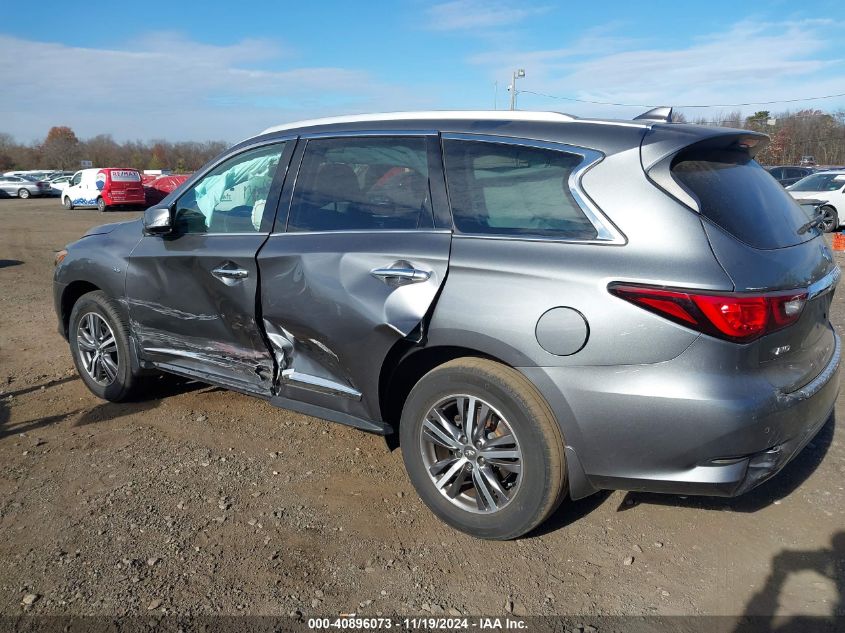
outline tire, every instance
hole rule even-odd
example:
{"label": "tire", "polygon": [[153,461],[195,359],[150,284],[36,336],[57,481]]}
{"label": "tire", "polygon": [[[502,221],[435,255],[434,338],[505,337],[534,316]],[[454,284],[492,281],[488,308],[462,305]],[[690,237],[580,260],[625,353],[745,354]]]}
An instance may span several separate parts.
{"label": "tire", "polygon": [[26,199],[30,198],[30,193],[27,189],[23,188],[20,188],[17,193],[17,197],[21,199]]}
{"label": "tire", "polygon": [[72,202],[69,197],[65,196],[64,196],[62,200],[62,204],[65,209],[68,210],[73,210],[74,206]]}
{"label": "tire", "polygon": [[102,212],[106,212],[108,209],[107,205],[102,197],[98,197],[96,203],[98,211],[102,213]]}
{"label": "tire", "polygon": [[[410,479],[420,497],[433,513],[450,526],[478,538],[500,540],[517,538],[539,525],[558,507],[567,490],[563,436],[550,408],[535,387],[515,369],[486,359],[462,358],[441,365],[424,376],[411,391],[404,406],[399,428],[403,459]],[[459,411],[468,411],[471,397],[481,401],[476,417],[487,421],[477,444],[462,434],[467,430]],[[435,408],[443,415],[439,419],[453,422],[449,428],[436,424]],[[485,485],[487,492],[483,493],[478,481],[490,482],[492,473],[499,485]],[[432,425],[445,432],[433,441]],[[479,497],[491,499],[493,503],[479,501]]]}
{"label": "tire", "polygon": [[824,215],[824,220],[821,226],[822,230],[826,233],[830,233],[839,229],[839,221],[838,214],[835,208],[829,205],[821,206],[820,212]]}
{"label": "tire", "polygon": [[[136,395],[140,386],[140,377],[133,374],[131,367],[130,354],[129,329],[127,321],[118,303],[101,291],[94,291],[86,294],[79,298],[72,309],[69,322],[68,338],[75,366],[80,376],[90,391],[100,398],[114,402],[124,401]],[[108,355],[112,361],[113,367],[106,360],[90,362],[95,354],[91,350],[99,346],[100,341],[107,344],[102,349],[101,357]],[[100,327],[101,322],[106,324],[115,343],[110,345],[104,328]],[[96,346],[91,344],[90,332],[100,333],[106,336],[95,339]],[[92,322],[97,325],[91,327]]]}

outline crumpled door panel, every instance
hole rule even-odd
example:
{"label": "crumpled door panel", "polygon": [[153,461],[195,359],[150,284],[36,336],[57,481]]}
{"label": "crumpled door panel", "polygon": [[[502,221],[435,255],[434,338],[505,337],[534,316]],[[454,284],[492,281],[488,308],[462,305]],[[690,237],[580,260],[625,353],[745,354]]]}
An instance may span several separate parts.
{"label": "crumpled door panel", "polygon": [[379,419],[378,380],[384,358],[397,341],[414,333],[431,307],[446,276],[451,238],[450,232],[427,231],[385,232],[366,233],[294,233],[272,236],[259,254],[258,261],[261,274],[262,313],[266,332],[277,361],[277,390],[280,395],[340,410],[369,419]]}

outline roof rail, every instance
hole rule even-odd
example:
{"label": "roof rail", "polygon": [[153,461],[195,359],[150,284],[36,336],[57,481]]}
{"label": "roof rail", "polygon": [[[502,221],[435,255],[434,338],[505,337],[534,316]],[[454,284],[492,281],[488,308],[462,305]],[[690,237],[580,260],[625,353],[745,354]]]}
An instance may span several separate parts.
{"label": "roof rail", "polygon": [[673,111],[672,107],[666,106],[659,106],[661,107],[656,107],[634,118],[633,120],[645,120],[665,122],[671,122]]}
{"label": "roof rail", "polygon": [[305,127],[341,123],[355,123],[420,119],[440,119],[514,121],[560,122],[573,121],[575,117],[563,113],[548,111],[538,111],[500,110],[498,111],[436,111],[379,113],[332,117],[293,122],[267,128],[261,134]]}

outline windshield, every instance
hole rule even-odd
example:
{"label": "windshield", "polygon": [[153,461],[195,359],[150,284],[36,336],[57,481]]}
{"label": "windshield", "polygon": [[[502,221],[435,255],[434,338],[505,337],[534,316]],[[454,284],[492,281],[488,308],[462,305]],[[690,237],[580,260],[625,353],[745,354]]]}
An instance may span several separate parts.
{"label": "windshield", "polygon": [[845,173],[817,173],[806,177],[787,188],[791,191],[835,191],[845,187]]}

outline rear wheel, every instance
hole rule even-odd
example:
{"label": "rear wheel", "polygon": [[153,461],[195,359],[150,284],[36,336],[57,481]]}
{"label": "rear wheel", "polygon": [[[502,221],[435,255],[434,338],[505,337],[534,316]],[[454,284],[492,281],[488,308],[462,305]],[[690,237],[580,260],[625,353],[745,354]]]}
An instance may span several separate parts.
{"label": "rear wheel", "polygon": [[108,208],[103,198],[102,197],[98,197],[96,202],[98,211],[102,212],[106,212]]}
{"label": "rear wheel", "polygon": [[134,375],[131,369],[129,334],[128,324],[118,304],[102,291],[95,291],[84,295],[77,301],[71,312],[68,332],[71,351],[78,373],[92,393],[103,399],[115,402],[128,399],[136,393],[140,385],[140,377]]}
{"label": "rear wheel", "polygon": [[17,191],[17,196],[22,199],[27,199],[30,197],[30,193],[27,189],[23,188],[22,188]]}
{"label": "rear wheel", "polygon": [[68,196],[64,196],[62,200],[63,207],[67,210],[73,210],[74,206],[72,202]]}
{"label": "rear wheel", "polygon": [[406,401],[400,425],[400,438],[405,465],[412,483],[423,501],[441,520],[458,529],[480,538],[503,540],[515,538],[531,530],[547,518],[559,504],[566,490],[565,462],[561,432],[548,405],[533,385],[515,369],[485,359],[465,358],[449,362],[429,372],[417,383]]}
{"label": "rear wheel", "polygon": [[824,232],[829,233],[839,229],[839,223],[838,214],[835,208],[826,204],[820,210],[822,217],[821,227]]}

